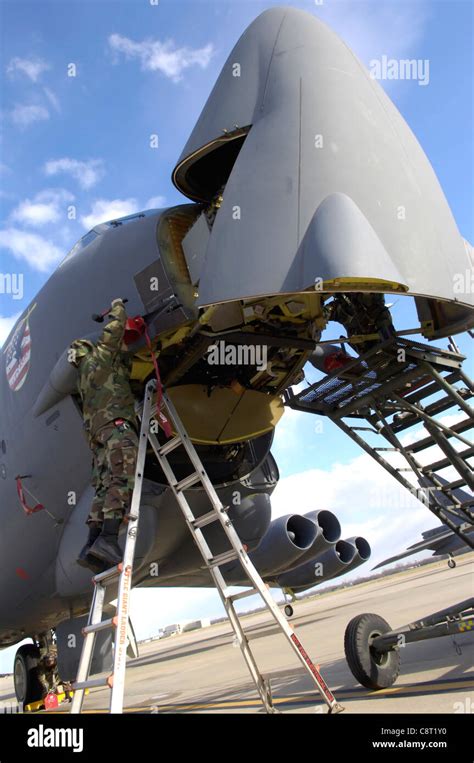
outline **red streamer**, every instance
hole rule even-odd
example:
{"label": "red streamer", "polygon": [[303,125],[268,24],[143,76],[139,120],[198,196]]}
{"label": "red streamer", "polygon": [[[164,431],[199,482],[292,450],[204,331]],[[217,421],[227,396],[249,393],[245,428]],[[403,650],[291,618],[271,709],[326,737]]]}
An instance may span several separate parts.
{"label": "red streamer", "polygon": [[22,483],[22,479],[19,475],[16,478],[17,491],[20,502],[26,514],[30,515],[45,509],[44,504],[38,503],[34,507],[28,506],[25,498],[24,491]]}

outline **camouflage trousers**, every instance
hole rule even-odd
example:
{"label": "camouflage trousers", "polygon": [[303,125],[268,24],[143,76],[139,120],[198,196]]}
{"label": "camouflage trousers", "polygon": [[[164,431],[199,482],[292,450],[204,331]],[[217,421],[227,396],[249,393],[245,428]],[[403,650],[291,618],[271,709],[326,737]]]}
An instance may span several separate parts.
{"label": "camouflage trousers", "polygon": [[134,485],[134,478],[138,446],[138,437],[131,424],[126,421],[121,424],[112,423],[103,427],[96,432],[90,444],[93,453],[92,476],[92,484],[95,490],[95,495],[87,523],[102,523],[104,519],[111,519],[122,518],[128,512]]}

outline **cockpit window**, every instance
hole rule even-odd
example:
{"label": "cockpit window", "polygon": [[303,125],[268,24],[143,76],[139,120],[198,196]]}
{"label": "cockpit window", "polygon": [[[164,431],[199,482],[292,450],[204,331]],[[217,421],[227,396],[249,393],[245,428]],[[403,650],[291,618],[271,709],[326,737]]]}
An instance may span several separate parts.
{"label": "cockpit window", "polygon": [[116,228],[131,221],[146,217],[148,214],[153,213],[153,210],[148,210],[148,212],[140,212],[112,220],[97,224],[94,228],[87,233],[74,245],[60,264],[61,266],[70,259],[81,251],[99,236],[111,228]]}
{"label": "cockpit window", "polygon": [[95,240],[100,234],[93,230],[91,230],[86,234],[74,245],[60,264],[61,267],[64,263],[77,254]]}
{"label": "cockpit window", "polygon": [[143,212],[138,213],[127,216],[113,220],[107,222],[103,224],[108,228],[113,227],[117,227],[123,224],[125,224],[136,219],[143,218],[147,215]]}

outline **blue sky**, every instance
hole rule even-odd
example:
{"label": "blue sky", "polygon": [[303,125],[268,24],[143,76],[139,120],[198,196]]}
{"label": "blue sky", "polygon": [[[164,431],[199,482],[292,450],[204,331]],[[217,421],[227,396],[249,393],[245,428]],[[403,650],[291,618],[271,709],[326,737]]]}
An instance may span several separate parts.
{"label": "blue sky", "polygon": [[[2,26],[1,91],[2,130],[0,148],[0,271],[24,273],[24,294],[22,300],[0,293],[0,343],[4,340],[13,323],[72,245],[95,223],[149,207],[166,206],[187,201],[171,184],[170,174],[228,54],[242,32],[260,12],[276,3],[246,0],[160,0],[156,6],[149,0],[54,0],[3,0],[0,4]],[[337,31],[367,66],[374,57],[430,59],[430,84],[422,87],[415,81],[387,81],[382,84],[418,138],[433,165],[463,236],[473,243],[472,38],[473,5],[469,0],[372,2],[327,0],[322,4],[302,1],[285,3],[318,15]],[[310,417],[293,418],[278,429],[274,451],[283,477],[308,472],[316,467],[330,475],[338,465],[350,465],[360,453],[337,431],[327,424],[322,435],[314,433],[315,423]],[[412,326],[413,309],[401,298],[394,307],[398,326]],[[183,607],[191,618],[203,613],[201,600],[189,597]],[[472,341],[462,336],[458,344],[472,357]],[[159,136],[159,149],[149,149],[149,135]],[[361,526],[374,518],[365,511],[360,517]],[[73,204],[77,219],[68,219],[66,211]],[[424,527],[434,524],[434,519],[425,512]],[[70,63],[76,66],[76,76],[67,76]],[[399,533],[396,543],[412,540]],[[348,514],[348,522],[355,525],[357,519]],[[398,547],[392,537],[391,552]],[[413,533],[419,526],[407,526]]]}
{"label": "blue sky", "polygon": [[[272,3],[249,0],[160,0],[157,6],[146,0],[35,1],[3,0],[2,7],[2,102],[0,250],[2,272],[17,271],[20,263],[24,274],[24,301],[0,294],[0,329],[31,300],[58,260],[95,221],[147,207],[185,201],[169,180],[171,171],[232,46],[252,19]],[[465,191],[472,186],[473,157],[472,124],[472,3],[468,2],[370,2],[326,0],[321,6],[309,0],[291,4],[319,15],[339,32],[365,63],[382,55],[394,57],[409,55],[430,60],[430,83],[424,87],[413,81],[383,83],[423,146],[438,175],[462,235],[473,241],[471,196]],[[151,133],[159,135],[159,149],[148,147]],[[76,206],[76,219],[67,219],[67,206]],[[77,77],[68,76],[68,64],[75,64]]]}

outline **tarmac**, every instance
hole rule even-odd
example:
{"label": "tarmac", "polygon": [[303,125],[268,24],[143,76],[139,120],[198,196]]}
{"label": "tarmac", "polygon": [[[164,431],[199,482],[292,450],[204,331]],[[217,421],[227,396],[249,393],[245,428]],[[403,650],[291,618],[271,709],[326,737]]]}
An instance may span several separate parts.
{"label": "tarmac", "polygon": [[[294,614],[290,621],[307,652],[319,667],[325,680],[347,713],[474,713],[474,628],[454,637],[447,636],[407,645],[401,649],[401,672],[393,687],[374,692],[360,686],[350,672],[344,656],[344,634],[347,624],[355,615],[369,612],[381,615],[395,629],[474,595],[474,552],[458,557],[456,569],[448,569],[446,561],[439,561],[372,581],[317,595],[294,604]],[[234,643],[233,633],[227,621],[206,628],[139,645],[140,656],[128,662],[124,712],[139,713],[262,713],[262,708],[239,648]],[[327,709],[306,672],[268,613],[246,615],[244,622],[250,645],[262,673],[270,679],[275,708],[288,713],[326,713]],[[84,702],[84,712],[107,712],[109,691],[101,688],[92,690]],[[11,700],[13,693],[12,677],[0,678],[0,703]],[[67,712],[70,706],[64,702],[60,710]]]}

